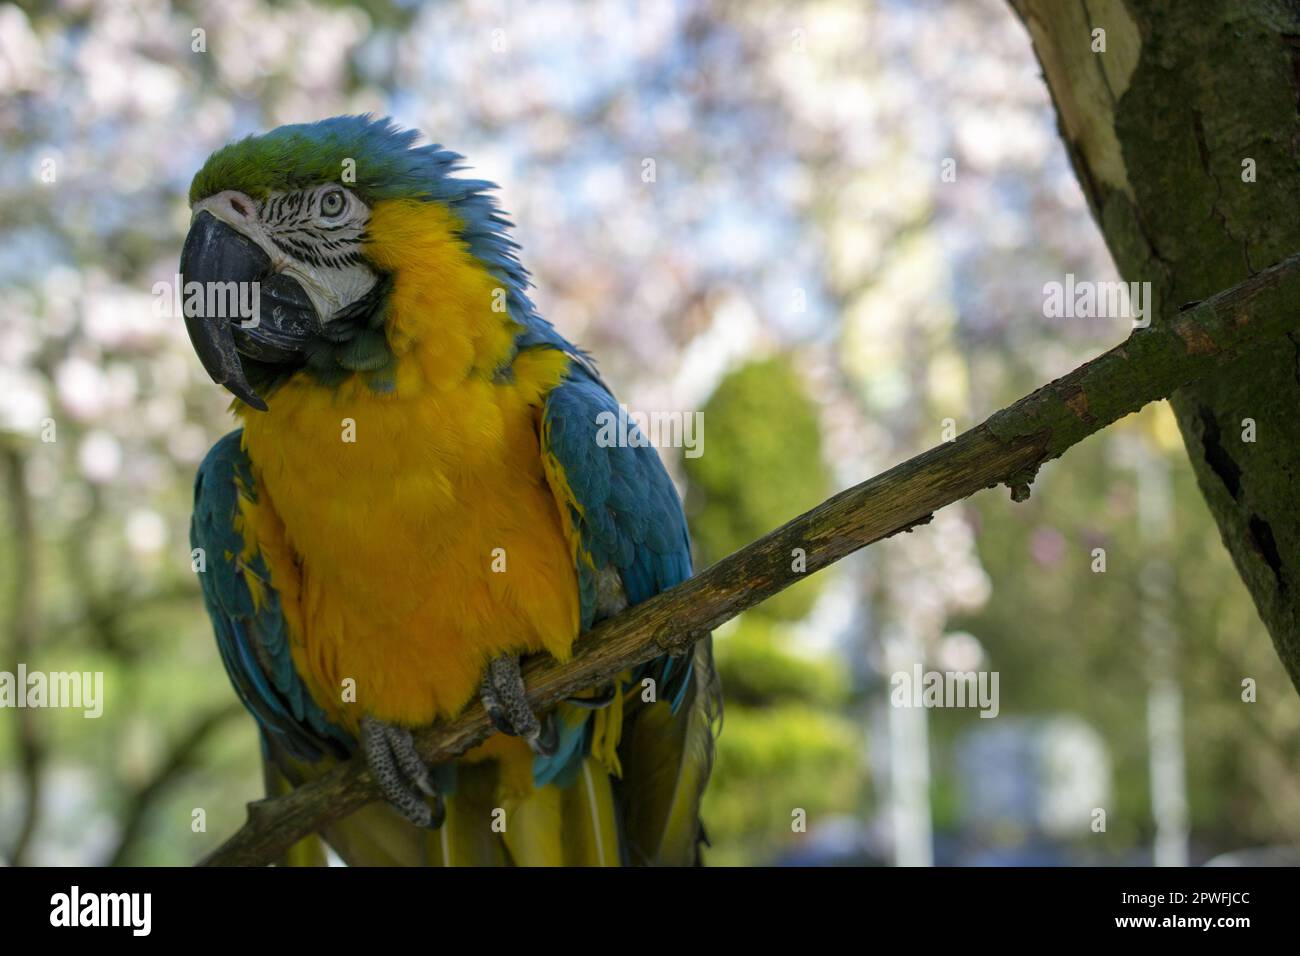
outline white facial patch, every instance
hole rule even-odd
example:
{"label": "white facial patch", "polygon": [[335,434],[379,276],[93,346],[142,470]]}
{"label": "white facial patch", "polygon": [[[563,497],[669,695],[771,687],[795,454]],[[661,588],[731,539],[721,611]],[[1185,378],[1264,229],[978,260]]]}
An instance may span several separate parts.
{"label": "white facial patch", "polygon": [[379,278],[361,256],[361,243],[371,214],[368,206],[348,190],[333,183],[311,189],[270,194],[265,200],[255,201],[243,193],[231,190],[212,195],[193,206],[194,217],[205,211],[257,244],[269,257],[275,271],[289,275],[300,283],[324,324],[370,291]]}

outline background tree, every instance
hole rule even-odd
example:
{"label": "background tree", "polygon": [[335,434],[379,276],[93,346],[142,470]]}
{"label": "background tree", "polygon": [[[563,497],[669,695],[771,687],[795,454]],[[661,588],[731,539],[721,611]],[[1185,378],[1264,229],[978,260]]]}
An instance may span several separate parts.
{"label": "background tree", "polygon": [[[1028,29],[1059,116],[1060,130],[1092,210],[1122,274],[1131,281],[1151,282],[1158,321],[1190,302],[1227,287],[1300,250],[1300,125],[1300,8],[1267,0],[1217,0],[1199,3],[1123,0],[1102,3],[1011,0]],[[1172,404],[1202,492],[1292,680],[1300,689],[1300,414],[1300,334],[1291,333],[1292,348],[1266,347],[1173,396]]]}

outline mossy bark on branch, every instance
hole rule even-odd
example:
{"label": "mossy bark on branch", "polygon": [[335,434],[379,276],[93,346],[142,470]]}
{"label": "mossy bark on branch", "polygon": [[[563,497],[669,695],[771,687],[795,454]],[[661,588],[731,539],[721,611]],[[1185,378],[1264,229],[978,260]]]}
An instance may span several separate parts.
{"label": "mossy bark on branch", "polygon": [[[1069,155],[1120,271],[1128,281],[1151,281],[1157,322],[1177,321],[1180,305],[1240,282],[1300,250],[1300,5],[1279,0],[1010,0],[1028,29],[1054,101]],[[1300,334],[1294,331],[1270,348],[1252,351],[1173,394],[1171,401],[1203,495],[1284,664],[1300,690]],[[1105,29],[1106,52],[1093,52],[1094,30]],[[1242,440],[1247,418],[1254,421],[1254,442]]]}

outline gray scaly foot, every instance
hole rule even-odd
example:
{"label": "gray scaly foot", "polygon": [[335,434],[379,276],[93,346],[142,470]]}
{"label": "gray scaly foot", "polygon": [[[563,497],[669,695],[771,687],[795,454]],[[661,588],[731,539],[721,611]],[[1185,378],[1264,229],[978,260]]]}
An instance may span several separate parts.
{"label": "gray scaly foot", "polygon": [[488,664],[480,688],[480,696],[486,710],[495,727],[504,734],[522,737],[534,752],[543,756],[553,756],[557,745],[557,734],[552,720],[549,715],[543,724],[529,706],[517,656],[507,655],[495,659]]}
{"label": "gray scaly foot", "polygon": [[[436,829],[441,826],[445,816],[444,800],[432,784],[428,769],[417,753],[409,730],[366,716],[360,722],[361,742],[366,761],[383,795],[390,804],[412,823],[423,828]],[[426,797],[435,798],[432,808]]]}

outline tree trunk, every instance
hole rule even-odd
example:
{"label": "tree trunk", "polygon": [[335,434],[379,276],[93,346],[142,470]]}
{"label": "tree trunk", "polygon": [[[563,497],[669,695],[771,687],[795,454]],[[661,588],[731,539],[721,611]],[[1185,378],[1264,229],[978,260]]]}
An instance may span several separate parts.
{"label": "tree trunk", "polygon": [[[1300,1],[1279,0],[1010,0],[1028,29],[1057,109],[1060,128],[1077,174],[1120,271],[1128,281],[1151,281],[1154,322],[1169,321],[1181,305],[1232,285],[1300,250]],[[1171,400],[1203,495],[1293,683],[1300,689],[1300,332],[1254,352],[1175,393]],[[1094,52],[1098,29],[1104,29],[1105,52]],[[1256,441],[1248,441],[1251,419]]]}

